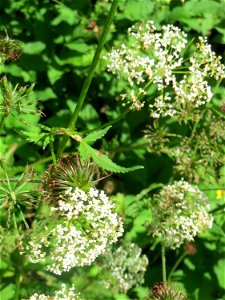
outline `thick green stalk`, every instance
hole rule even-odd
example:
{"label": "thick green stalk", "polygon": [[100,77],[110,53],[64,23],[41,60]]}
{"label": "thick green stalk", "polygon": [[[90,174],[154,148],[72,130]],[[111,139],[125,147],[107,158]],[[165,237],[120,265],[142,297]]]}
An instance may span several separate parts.
{"label": "thick green stalk", "polygon": [[[72,129],[74,128],[79,115],[80,110],[81,110],[88,91],[98,62],[100,57],[101,52],[103,48],[108,33],[119,3],[119,0],[113,0],[104,28],[99,40],[98,46],[97,46],[94,57],[92,61],[88,75],[85,81],[78,99],[76,107],[70,120],[68,124],[67,128]],[[60,142],[57,154],[58,156],[63,153],[64,150],[67,142],[69,138],[68,136],[64,136]]]}
{"label": "thick green stalk", "polygon": [[166,263],[165,248],[163,241],[161,244],[161,252],[162,268],[162,275],[163,283],[167,282],[166,281]]}

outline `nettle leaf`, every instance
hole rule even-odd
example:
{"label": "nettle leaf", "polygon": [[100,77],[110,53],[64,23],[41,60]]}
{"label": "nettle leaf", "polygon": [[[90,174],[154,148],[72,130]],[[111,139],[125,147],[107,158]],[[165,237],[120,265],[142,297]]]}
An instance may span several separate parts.
{"label": "nettle leaf", "polygon": [[82,140],[78,149],[82,159],[85,160],[89,157],[91,157],[98,166],[107,171],[110,171],[116,173],[125,173],[131,171],[132,171],[143,168],[143,166],[135,166],[127,168],[125,167],[120,166],[113,162],[107,155],[103,154],[99,151],[93,148],[89,145],[83,140]]}
{"label": "nettle leaf", "polygon": [[100,130],[96,130],[95,132],[91,133],[84,138],[83,141],[88,142],[95,142],[97,140],[102,138],[108,131],[112,126],[109,126],[105,128]]}
{"label": "nettle leaf", "polygon": [[17,132],[23,136],[28,142],[32,142],[36,144],[42,143],[42,148],[45,149],[48,144],[53,141],[52,129],[48,127],[43,125],[39,125],[40,129],[41,129],[47,132],[36,132],[20,130],[17,130]]}
{"label": "nettle leaf", "polygon": [[29,142],[34,142],[32,143],[38,144],[41,140],[42,142],[42,146],[44,150],[46,147],[50,142],[50,134],[48,133],[36,133],[24,131],[21,130],[19,133]]}

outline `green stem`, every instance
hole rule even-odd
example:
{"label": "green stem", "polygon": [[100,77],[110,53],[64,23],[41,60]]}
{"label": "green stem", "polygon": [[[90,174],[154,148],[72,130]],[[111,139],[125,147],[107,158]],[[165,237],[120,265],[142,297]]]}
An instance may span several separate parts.
{"label": "green stem", "polygon": [[120,116],[115,119],[108,122],[100,126],[93,129],[87,130],[82,132],[83,135],[85,133],[86,134],[94,131],[99,130],[114,124],[116,123],[125,117],[130,110],[130,107],[128,107]]}
{"label": "green stem", "polygon": [[219,211],[224,211],[225,209],[225,204],[221,205],[214,209],[208,212],[211,214],[213,214]]}
{"label": "green stem", "polygon": [[[94,57],[92,61],[88,75],[85,81],[78,99],[76,107],[70,120],[68,124],[67,128],[72,129],[74,128],[80,111],[81,110],[88,91],[98,62],[108,33],[119,3],[119,0],[113,0],[104,28],[101,36],[100,37],[98,45],[96,49]],[[58,156],[63,153],[64,149],[69,138],[70,137],[64,136],[59,144],[59,146],[57,154]]]}
{"label": "green stem", "polygon": [[19,300],[20,298],[20,292],[22,277],[23,277],[22,274],[23,262],[23,258],[22,256],[19,264],[19,267],[16,268],[15,286],[15,292],[13,298],[15,300]]}
{"label": "green stem", "polygon": [[187,253],[185,251],[178,259],[175,263],[170,272],[168,278],[168,280],[169,282],[174,272],[177,268],[178,266],[185,257],[186,255],[187,257]]}
{"label": "green stem", "polygon": [[164,284],[167,280],[166,279],[166,261],[165,250],[165,246],[163,242],[161,244],[161,252],[162,268],[162,276],[163,282]]}
{"label": "green stem", "polygon": [[4,116],[3,116],[0,121],[0,136],[2,134],[3,126],[5,120]]}
{"label": "green stem", "polygon": [[15,291],[13,299],[15,300],[19,300],[20,291],[21,281],[21,275],[19,271],[17,270],[16,272],[16,276],[15,281],[16,279]]}

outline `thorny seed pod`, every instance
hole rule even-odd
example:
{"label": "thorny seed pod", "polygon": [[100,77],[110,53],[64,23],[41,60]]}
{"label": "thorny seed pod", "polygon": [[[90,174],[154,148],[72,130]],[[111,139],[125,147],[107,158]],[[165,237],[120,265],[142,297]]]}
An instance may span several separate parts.
{"label": "thorny seed pod", "polygon": [[19,42],[15,40],[9,38],[9,37],[6,31],[6,36],[1,36],[0,34],[0,62],[4,62],[3,63],[8,60],[16,61],[21,55],[22,53],[22,48]]}
{"label": "thorny seed pod", "polygon": [[57,160],[55,167],[53,164],[49,165],[43,177],[42,183],[42,187],[45,195],[45,200],[49,200],[54,202],[63,192],[69,189],[78,187],[84,191],[88,191],[92,187],[96,185],[102,178],[100,178],[100,172],[98,168],[90,159],[82,163],[78,155],[73,154],[71,155],[66,155]]}
{"label": "thorny seed pod", "polygon": [[147,300],[188,300],[188,299],[183,293],[174,283],[169,282],[165,282],[163,283],[159,283],[153,286],[153,287],[149,292],[148,296],[144,299]]}

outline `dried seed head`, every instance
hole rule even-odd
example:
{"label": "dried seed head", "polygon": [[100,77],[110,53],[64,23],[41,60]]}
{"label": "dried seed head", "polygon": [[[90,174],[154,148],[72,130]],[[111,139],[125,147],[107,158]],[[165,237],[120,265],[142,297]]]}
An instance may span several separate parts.
{"label": "dried seed head", "polygon": [[72,189],[78,187],[84,191],[88,191],[92,187],[96,185],[101,179],[100,176],[100,172],[98,168],[94,163],[88,160],[82,163],[78,155],[73,154],[71,155],[66,155],[57,160],[56,166],[52,165],[54,164],[49,165],[44,175],[42,182],[42,187],[45,195],[45,199],[55,202],[55,201],[64,191]]}

